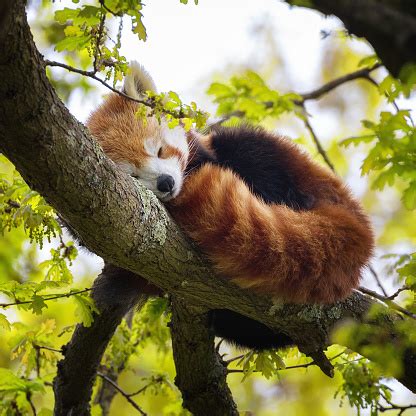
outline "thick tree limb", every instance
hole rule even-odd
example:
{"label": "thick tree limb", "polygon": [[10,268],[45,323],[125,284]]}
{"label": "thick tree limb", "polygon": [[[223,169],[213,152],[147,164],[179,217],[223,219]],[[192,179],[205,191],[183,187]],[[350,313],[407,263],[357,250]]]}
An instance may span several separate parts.
{"label": "thick tree limb", "polygon": [[[408,63],[416,63],[416,8],[414,0],[311,0],[311,7],[325,14],[333,14],[341,20],[350,33],[366,38],[373,47],[385,66],[394,76],[398,76],[401,68]],[[296,4],[295,0],[286,0],[287,2]]]}
{"label": "thick tree limb", "polygon": [[[65,358],[58,363],[58,369],[57,376],[54,381],[55,403],[55,416],[62,416],[73,415],[86,416],[90,414],[90,402],[93,385],[97,373],[97,369],[106,348],[117,327],[126,313],[138,300],[136,296],[132,296],[129,302],[126,302],[126,297],[113,292],[115,299],[112,304],[100,305],[100,314],[94,314],[94,320],[91,326],[87,328],[80,324],[77,327],[70,342],[61,350]],[[106,265],[94,284],[97,286],[101,284],[110,284],[113,277],[122,279],[125,283],[124,287],[134,289],[137,280],[135,274],[126,271],[123,275],[111,265]],[[117,303],[117,298],[124,300]],[[129,292],[134,293],[134,290]]]}
{"label": "thick tree limb", "polygon": [[[70,115],[47,80],[42,59],[35,46],[26,21],[24,0],[17,0],[5,8],[0,33],[0,149],[15,165],[29,185],[46,197],[80,235],[87,246],[107,261],[141,275],[170,293],[175,298],[188,304],[197,305],[207,309],[229,309],[257,320],[275,330],[284,332],[297,342],[301,350],[314,357],[329,344],[329,336],[334,326],[348,317],[360,322],[365,321],[367,311],[374,302],[369,296],[355,293],[347,300],[331,306],[314,306],[284,305],[240,289],[216,276],[202,256],[197,252],[183,235],[154,196],[116,168],[88,134],[85,128]],[[98,325],[115,326],[125,310],[117,309],[101,315],[94,327],[98,332],[89,338],[92,329],[86,329],[84,340],[88,338],[98,352],[104,350],[110,332],[102,333]],[[416,357],[411,350],[404,358],[405,372],[400,381],[411,390],[416,391]],[[377,329],[391,334],[395,341],[405,343],[404,334],[394,334],[393,323],[398,315],[392,315],[384,320],[368,323]],[[90,390],[76,381],[80,374],[72,372],[64,375],[69,394],[79,395],[81,390]],[[73,351],[75,357],[83,353],[86,343],[75,341],[66,351],[66,360]],[[91,369],[96,367],[100,353],[88,358]],[[363,344],[354,345],[358,352],[362,351]],[[65,405],[58,397],[57,407]]]}
{"label": "thick tree limb", "polygon": [[171,328],[173,353],[177,375],[175,381],[182,394],[184,407],[190,410],[192,414],[204,416],[239,416],[237,409],[226,381],[227,370],[214,346],[214,336],[208,328],[208,316],[206,311],[191,307],[175,299],[172,303],[172,317]]}

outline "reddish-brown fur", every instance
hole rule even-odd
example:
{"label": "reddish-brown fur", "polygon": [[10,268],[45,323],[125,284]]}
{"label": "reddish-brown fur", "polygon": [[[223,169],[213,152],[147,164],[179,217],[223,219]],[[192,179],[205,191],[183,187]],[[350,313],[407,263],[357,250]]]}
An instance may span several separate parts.
{"label": "reddish-brown fur", "polygon": [[[312,208],[307,210],[294,210],[285,205],[267,204],[253,194],[243,180],[229,169],[209,163],[189,173],[178,197],[168,203],[168,208],[173,217],[210,259],[219,273],[241,286],[260,293],[276,296],[287,302],[304,303],[329,303],[345,298],[358,284],[362,268],[368,263],[373,247],[373,234],[367,218],[360,206],[343,184],[332,172],[319,166],[289,140],[278,136],[273,136],[291,167],[291,173],[300,190],[315,199]],[[92,133],[102,145],[105,152],[115,161],[128,161],[139,166],[147,156],[143,146],[144,136],[149,137],[149,130],[154,134],[160,134],[157,122],[150,118],[145,126],[135,115],[137,105],[113,94],[90,118],[88,125]],[[175,148],[163,149],[161,157],[180,156]],[[201,143],[211,153],[210,136],[205,136]]]}
{"label": "reddish-brown fur", "polygon": [[144,124],[136,114],[138,108],[137,104],[122,97],[116,94],[111,94],[106,99],[91,115],[87,122],[87,126],[94,137],[98,140],[106,154],[115,162],[128,161],[140,167],[146,159],[148,157],[144,147],[144,139],[147,137],[156,137],[161,134],[161,130],[158,121],[153,118],[149,118]]}
{"label": "reddish-brown fur", "polygon": [[373,235],[367,219],[362,212],[358,204],[335,176],[319,167],[310,161],[309,169],[304,172],[305,186],[315,186],[317,196],[322,198],[311,211],[295,211],[283,205],[268,205],[253,195],[245,183],[230,170],[208,164],[187,179],[180,195],[169,203],[169,209],[174,218],[198,244],[213,262],[219,272],[239,285],[261,293],[276,296],[286,301],[298,303],[329,303],[345,298],[358,284],[362,267],[368,262],[373,246]]}

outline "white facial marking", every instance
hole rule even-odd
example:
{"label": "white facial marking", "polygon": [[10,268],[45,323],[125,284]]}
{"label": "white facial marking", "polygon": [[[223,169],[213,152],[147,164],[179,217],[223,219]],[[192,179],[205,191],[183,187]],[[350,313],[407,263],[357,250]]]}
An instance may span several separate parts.
{"label": "white facial marking", "polygon": [[[139,180],[149,189],[155,193],[157,197],[163,201],[167,201],[177,196],[182,188],[183,180],[183,167],[186,163],[189,153],[186,136],[184,131],[180,126],[170,130],[165,123],[162,125],[159,137],[148,137],[144,139],[144,148],[148,156],[144,161],[141,168],[127,161],[118,162],[118,164],[123,171]],[[172,177],[174,181],[174,186],[171,192],[162,192],[157,189],[157,180],[162,175],[168,175]],[[176,147],[181,153],[181,158],[174,156],[162,159],[158,157],[159,150],[164,146]]]}
{"label": "white facial marking", "polygon": [[183,128],[178,126],[172,129],[167,126],[163,126],[162,134],[163,136],[164,142],[168,145],[176,148],[187,158],[189,154],[189,150],[185,132]]}
{"label": "white facial marking", "polygon": [[158,152],[162,145],[161,141],[160,141],[155,138],[151,137],[144,139],[144,148],[148,155],[157,157]]}

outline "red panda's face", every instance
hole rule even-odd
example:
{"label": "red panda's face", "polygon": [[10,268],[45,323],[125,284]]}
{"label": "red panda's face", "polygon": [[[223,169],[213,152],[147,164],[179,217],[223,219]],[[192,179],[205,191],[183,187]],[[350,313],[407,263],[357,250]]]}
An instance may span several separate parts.
{"label": "red panda's face", "polygon": [[[166,120],[158,120],[154,117],[150,116],[144,120],[137,114],[138,104],[117,94],[110,94],[106,99],[89,117],[87,125],[95,139],[100,143],[105,153],[126,173],[136,178],[152,191],[163,201],[167,201],[177,196],[182,188],[184,174],[189,154],[188,144],[185,131],[182,127],[168,128]],[[125,77],[124,92],[131,97],[140,101],[146,97],[142,94],[147,90],[156,91],[154,83],[149,74],[137,63],[132,63],[129,74]]]}
{"label": "red panda's face", "polygon": [[160,126],[144,129],[139,140],[141,149],[136,154],[140,153],[141,157],[136,157],[132,160],[125,159],[116,161],[117,165],[128,174],[136,178],[149,189],[154,192],[159,199],[163,201],[167,201],[177,196],[182,188],[184,172],[189,154],[187,139],[184,131],[180,126],[170,130],[163,120]]}

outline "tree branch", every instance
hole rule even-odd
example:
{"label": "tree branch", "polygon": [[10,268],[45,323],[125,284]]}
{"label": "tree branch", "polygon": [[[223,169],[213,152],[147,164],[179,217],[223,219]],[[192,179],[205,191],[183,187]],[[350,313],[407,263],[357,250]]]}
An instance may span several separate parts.
{"label": "tree branch", "polygon": [[323,85],[317,89],[306,93],[300,94],[302,98],[301,104],[302,103],[308,100],[315,100],[320,98],[324,95],[342,85],[354,80],[360,79],[364,79],[372,82],[372,78],[370,78],[370,73],[382,66],[381,64],[376,64],[371,67],[358,70],[339,77]]}
{"label": "tree branch", "polygon": [[183,406],[197,416],[221,416],[225,415],[238,416],[239,414],[226,381],[227,368],[215,348],[214,343],[214,336],[208,328],[208,315],[198,308],[192,308],[175,298],[172,303],[172,317],[171,328],[173,353],[177,375],[175,381],[182,394],[183,400]]}
{"label": "tree branch", "polygon": [[[113,279],[121,280],[122,284],[117,285],[118,291],[113,290],[111,294],[113,300],[104,304],[101,299],[95,299],[101,314],[94,314],[94,320],[91,327],[77,326],[70,342],[61,349],[65,358],[58,363],[58,372],[53,384],[55,396],[55,416],[66,416],[70,414],[83,416],[89,414],[89,403],[99,364],[106,348],[117,327],[125,315],[138,301],[138,297],[143,297],[137,287],[140,283],[139,279],[133,273],[121,270],[106,263],[102,272],[94,282],[93,298],[97,289],[102,285],[110,285],[114,283]],[[130,300],[126,300],[125,291],[131,294]]]}
{"label": "tree branch", "polygon": [[[336,16],[342,21],[349,32],[360,37],[365,37],[373,47],[383,63],[392,74],[397,77],[402,67],[408,63],[416,63],[416,50],[414,46],[416,42],[416,9],[414,1],[410,0],[336,0],[313,0],[310,7],[328,15],[332,14]],[[294,3],[294,0],[285,0],[289,3]]]}
{"label": "tree branch", "polygon": [[[85,293],[90,291],[92,289],[88,288],[82,290],[76,291],[72,291],[65,293],[54,295],[49,294],[44,296],[49,296],[42,299],[45,301],[54,300],[61,298],[66,298],[79,294]],[[7,303],[0,303],[0,308],[4,308],[4,309],[12,306],[16,306],[20,305],[33,303],[33,300],[29,300],[25,301],[17,300],[18,301]]]}
{"label": "tree branch", "polygon": [[[99,70],[95,69],[96,64],[94,60],[94,70],[90,71],[82,70],[66,64],[54,61],[44,60],[43,63],[44,66],[55,67],[59,67],[65,69],[70,72],[76,73],[83,76],[90,78],[100,83],[108,89],[113,92],[129,100],[143,105],[150,108],[155,108],[155,103],[151,99],[143,100],[138,99],[130,96],[126,94],[122,91],[115,88],[102,79],[96,75]],[[175,118],[183,118],[187,116],[182,110],[177,111],[173,110],[163,109],[163,112],[170,115]]]}
{"label": "tree branch", "polygon": [[[24,0],[16,0],[5,10],[0,34],[0,149],[13,163],[30,186],[41,193],[79,234],[88,248],[110,262],[143,276],[169,293],[176,299],[208,309],[228,309],[247,316],[291,337],[306,354],[313,355],[328,346],[331,330],[347,317],[392,334],[397,342],[408,342],[404,334],[394,332],[394,322],[403,318],[393,313],[387,313],[385,318],[376,322],[367,320],[366,315],[374,301],[371,297],[356,293],[346,300],[333,305],[285,305],[241,289],[215,275],[207,262],[183,235],[153,194],[119,170],[90,136],[84,126],[71,116],[47,80],[42,59],[35,46],[26,20]],[[93,378],[97,363],[112,333],[126,311],[125,305],[111,305],[97,317],[91,328],[78,327],[74,337],[65,353],[66,364],[59,365],[55,389],[57,396],[57,414],[64,414],[64,409],[81,409],[72,414],[85,415]],[[399,380],[410,389],[416,392],[416,358],[414,350],[407,350],[404,359],[404,373]],[[359,353],[365,345],[355,345]]]}
{"label": "tree branch", "polygon": [[131,395],[130,395],[124,391],[121,387],[110,378],[104,374],[100,372],[97,372],[97,375],[103,379],[104,381],[108,383],[124,397],[141,415],[146,416],[146,414],[137,404],[132,398],[131,400]]}

